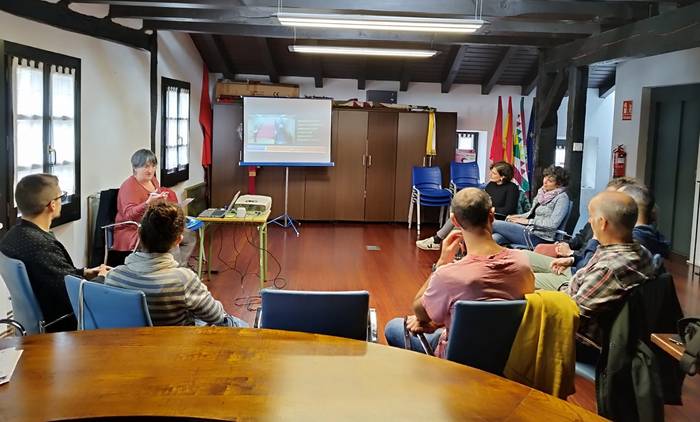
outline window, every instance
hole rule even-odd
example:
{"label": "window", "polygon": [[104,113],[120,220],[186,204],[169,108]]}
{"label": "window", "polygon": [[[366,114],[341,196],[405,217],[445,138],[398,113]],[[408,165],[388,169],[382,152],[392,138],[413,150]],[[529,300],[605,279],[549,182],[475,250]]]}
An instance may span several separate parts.
{"label": "window", "polygon": [[555,152],[555,163],[554,161],[555,166],[563,167],[565,166],[566,152],[566,146],[565,148],[566,139],[562,138],[558,138],[556,141]]}
{"label": "window", "polygon": [[19,216],[13,196],[15,185],[25,176],[37,173],[50,173],[58,176],[61,189],[69,193],[63,203],[61,217],[53,221],[54,226],[80,219],[80,131],[79,124],[80,98],[80,59],[7,42],[0,42],[0,48],[5,64],[3,68],[6,82],[2,89],[8,93],[0,98],[6,98],[7,122],[7,133],[4,137],[9,159],[1,162],[2,172],[10,181],[3,189],[7,198],[12,198],[2,216],[11,222]]}
{"label": "window", "polygon": [[161,185],[170,187],[189,178],[189,144],[190,102],[190,87],[189,83],[162,77],[162,96],[163,112],[161,160]]}

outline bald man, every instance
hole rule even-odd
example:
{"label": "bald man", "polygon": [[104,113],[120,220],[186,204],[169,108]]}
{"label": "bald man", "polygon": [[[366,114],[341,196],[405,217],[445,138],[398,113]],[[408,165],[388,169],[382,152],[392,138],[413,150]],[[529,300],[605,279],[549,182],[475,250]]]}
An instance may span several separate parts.
{"label": "bald man", "polygon": [[605,191],[596,195],[588,205],[589,221],[595,237],[599,240],[600,245],[586,266],[575,273],[569,283],[564,283],[559,289],[569,294],[578,304],[581,314],[579,332],[600,346],[601,335],[598,320],[608,312],[616,310],[633,288],[648,281],[653,274],[652,257],[646,249],[633,241],[632,232],[637,221],[638,212],[635,200],[625,193]]}

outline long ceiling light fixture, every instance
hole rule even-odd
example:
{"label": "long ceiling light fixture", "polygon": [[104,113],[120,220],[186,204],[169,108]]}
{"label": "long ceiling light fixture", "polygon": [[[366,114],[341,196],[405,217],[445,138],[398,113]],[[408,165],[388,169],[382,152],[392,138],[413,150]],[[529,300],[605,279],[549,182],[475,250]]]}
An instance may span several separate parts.
{"label": "long ceiling light fixture", "polygon": [[453,33],[472,33],[481,28],[485,21],[478,19],[464,19],[411,17],[394,16],[358,15],[319,14],[284,12],[278,12],[277,17],[281,25],[297,27],[334,28],[378,30]]}
{"label": "long ceiling light fixture", "polygon": [[424,58],[432,57],[438,53],[436,50],[405,49],[383,48],[349,47],[332,46],[310,45],[290,45],[288,48],[290,52],[300,53],[321,54],[352,55],[395,57]]}

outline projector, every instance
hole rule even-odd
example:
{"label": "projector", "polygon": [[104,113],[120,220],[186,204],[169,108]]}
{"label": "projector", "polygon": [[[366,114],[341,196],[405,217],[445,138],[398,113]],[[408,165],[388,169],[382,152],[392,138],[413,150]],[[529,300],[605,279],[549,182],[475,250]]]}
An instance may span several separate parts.
{"label": "projector", "polygon": [[247,213],[254,213],[252,212],[263,213],[269,211],[271,208],[272,199],[268,196],[256,195],[243,195],[238,198],[235,204],[236,207],[241,207],[245,208]]}

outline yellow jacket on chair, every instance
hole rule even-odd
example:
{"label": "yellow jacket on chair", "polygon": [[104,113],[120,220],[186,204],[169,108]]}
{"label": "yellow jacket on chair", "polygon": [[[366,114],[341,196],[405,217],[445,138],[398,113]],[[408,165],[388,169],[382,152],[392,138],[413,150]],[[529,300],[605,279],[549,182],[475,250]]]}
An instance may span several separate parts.
{"label": "yellow jacket on chair", "polygon": [[509,357],[504,370],[504,377],[558,397],[564,398],[575,392],[574,382],[575,370],[575,337],[579,320],[578,306],[569,296],[562,292],[540,290],[525,296],[527,303],[521,324],[513,343]]}

